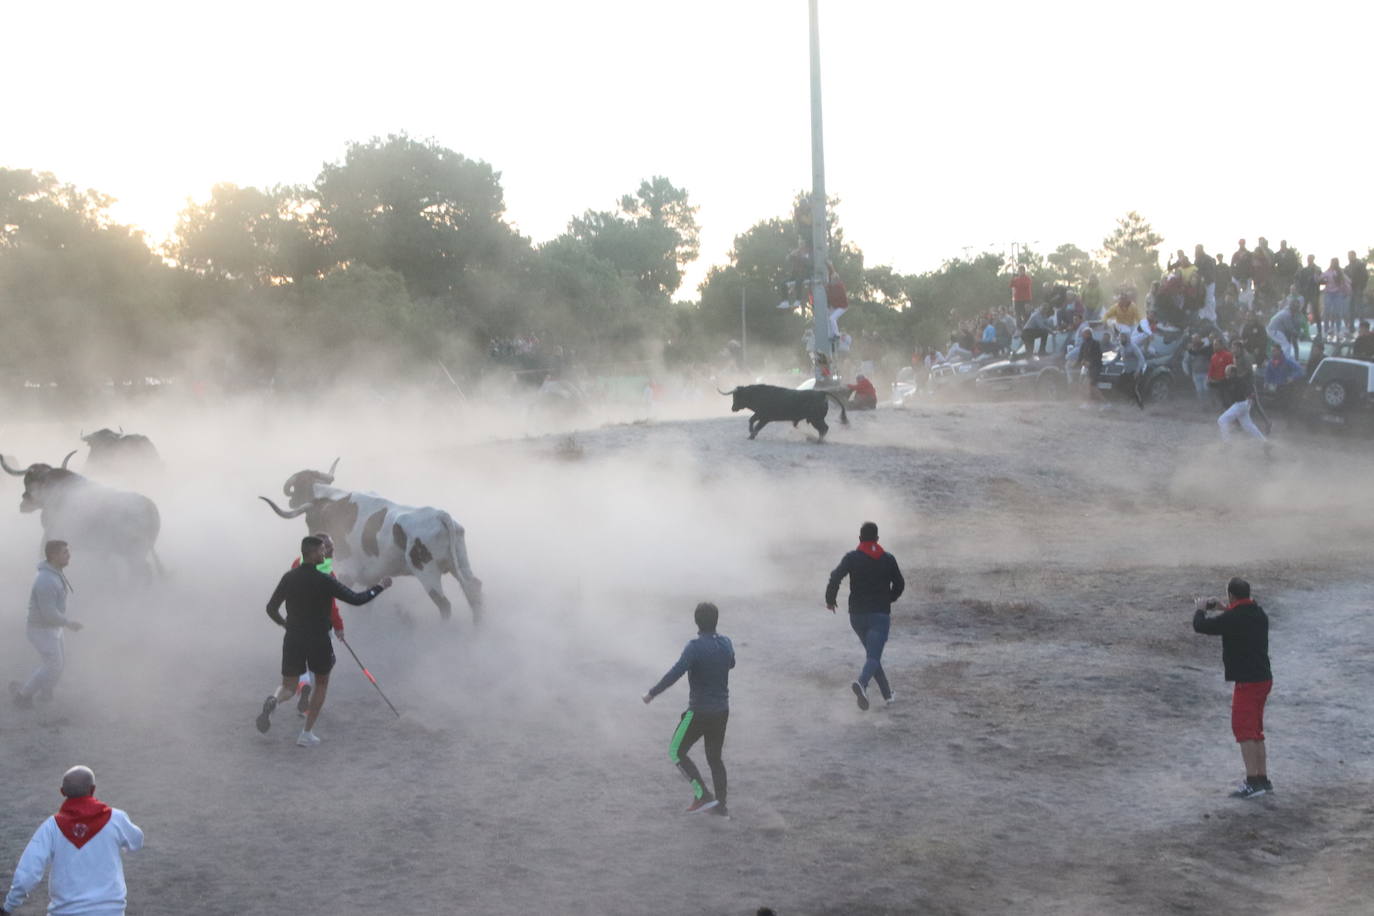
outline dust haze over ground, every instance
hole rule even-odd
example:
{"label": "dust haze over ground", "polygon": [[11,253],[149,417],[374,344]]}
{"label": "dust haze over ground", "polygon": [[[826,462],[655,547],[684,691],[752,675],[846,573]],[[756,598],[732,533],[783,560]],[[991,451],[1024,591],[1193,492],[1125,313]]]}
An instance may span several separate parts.
{"label": "dust haze over ground", "polygon": [[[60,418],[24,416],[4,423],[0,452],[22,463],[61,461],[81,429],[119,425],[151,436],[167,468],[132,484],[159,503],[166,579],[144,589],[75,552],[69,613],[87,628],[67,635],[68,669],[52,703],[34,711],[0,708],[1,862],[11,868],[36,824],[56,808],[61,771],[79,761],[95,768],[101,798],[126,810],[147,833],[148,848],[126,859],[131,913],[749,913],[766,904],[781,914],[948,913],[1360,912],[1370,881],[1371,745],[1360,685],[1368,673],[1374,591],[1364,581],[1374,517],[1364,444],[1278,435],[1273,455],[1218,445],[1212,418],[1185,405],[1097,414],[1055,404],[968,404],[854,415],[819,446],[802,430],[774,423],[752,442],[723,397],[649,415],[631,408],[542,426],[517,408],[461,406],[454,398],[334,392],[321,401],[109,402]],[[448,510],[461,524],[488,606],[477,629],[454,579],[444,579],[455,614],[446,624],[412,579],[362,609],[342,608],[350,641],[404,715],[394,719],[341,646],[316,750],[297,749],[295,710],[283,706],[265,737],[251,723],[278,677],[280,635],[262,609],[306,529],[260,504],[300,468],[325,469],[339,455],[336,485]],[[681,815],[690,793],[667,759],[667,741],[687,698],[686,679],[646,708],[639,700],[694,633],[691,609],[713,599],[738,650],[726,747],[732,820]],[[1275,797],[1242,804],[1224,795],[1243,773],[1230,731],[1219,641],[1191,633],[1191,595],[1215,593],[1235,573],[1249,577],[1270,617],[1276,684],[1266,720]],[[863,659],[845,616],[822,609],[824,578],[869,518],[908,576],[884,662],[900,702],[860,714],[847,688]],[[37,516],[17,513],[21,480],[0,477],[0,660],[9,678],[24,678],[37,658],[23,637],[25,607],[40,538]]]}

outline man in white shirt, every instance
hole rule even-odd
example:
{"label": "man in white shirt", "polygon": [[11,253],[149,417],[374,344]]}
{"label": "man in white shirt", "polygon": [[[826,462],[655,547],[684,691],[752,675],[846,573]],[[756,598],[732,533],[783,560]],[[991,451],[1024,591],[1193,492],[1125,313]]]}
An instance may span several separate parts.
{"label": "man in white shirt", "polygon": [[58,813],[42,822],[22,854],[0,916],[7,916],[21,906],[51,868],[48,886],[50,916],[124,916],[127,896],[120,851],[142,849],[143,833],[122,810],[112,808],[95,798],[94,772],[84,766],[73,767],[64,774],[60,793],[66,798]]}

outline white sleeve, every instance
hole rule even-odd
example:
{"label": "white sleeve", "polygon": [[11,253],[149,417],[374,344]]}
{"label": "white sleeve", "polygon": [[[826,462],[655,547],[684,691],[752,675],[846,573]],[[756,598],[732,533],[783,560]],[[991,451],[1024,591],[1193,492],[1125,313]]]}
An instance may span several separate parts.
{"label": "white sleeve", "polygon": [[131,821],[122,809],[114,809],[112,817],[119,832],[121,846],[131,851],[138,851],[144,846],[144,835],[141,829]]}
{"label": "white sleeve", "polygon": [[36,831],[20,857],[9,893],[5,899],[4,910],[11,912],[15,911],[41,882],[53,856],[52,835],[56,829],[50,817]]}

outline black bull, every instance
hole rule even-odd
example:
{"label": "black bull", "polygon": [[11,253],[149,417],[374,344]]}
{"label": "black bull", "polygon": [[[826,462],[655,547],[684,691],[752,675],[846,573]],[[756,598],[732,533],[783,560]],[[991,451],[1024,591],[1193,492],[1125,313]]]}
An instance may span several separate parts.
{"label": "black bull", "polygon": [[771,385],[756,384],[738,387],[729,392],[720,393],[733,395],[732,411],[749,410],[753,412],[749,420],[749,439],[754,439],[762,428],[770,422],[779,421],[791,422],[795,428],[802,420],[810,423],[823,439],[830,428],[825,420],[830,400],[834,400],[841,411],[841,424],[849,425],[844,403],[833,393],[826,391],[799,391]]}

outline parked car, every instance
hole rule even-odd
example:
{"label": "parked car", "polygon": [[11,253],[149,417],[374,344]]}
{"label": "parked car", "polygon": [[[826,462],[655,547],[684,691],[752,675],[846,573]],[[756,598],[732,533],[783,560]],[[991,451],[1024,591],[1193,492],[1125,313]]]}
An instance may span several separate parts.
{"label": "parked car", "polygon": [[1026,356],[992,362],[982,367],[974,378],[975,391],[981,396],[992,397],[1033,397],[1045,400],[1061,400],[1067,394],[1067,383],[1063,354],[1047,356]]}
{"label": "parked car", "polygon": [[[1143,378],[1139,384],[1139,393],[1146,403],[1161,403],[1167,401],[1176,390],[1192,390],[1192,381],[1182,367],[1188,333],[1179,328],[1157,333],[1151,342]],[[1127,378],[1124,354],[1115,349],[1104,353],[1102,373],[1097,384],[1098,388],[1118,396],[1129,398],[1133,396],[1130,389],[1136,380]]]}
{"label": "parked car", "polygon": [[990,355],[980,355],[970,359],[960,360],[936,365],[931,368],[927,386],[929,392],[933,397],[946,398],[971,397],[974,393],[973,384],[980,369],[994,360]]}
{"label": "parked car", "polygon": [[1307,383],[1298,407],[1299,416],[1311,426],[1352,429],[1365,433],[1374,432],[1374,363],[1343,357],[1328,357],[1322,360]]}

